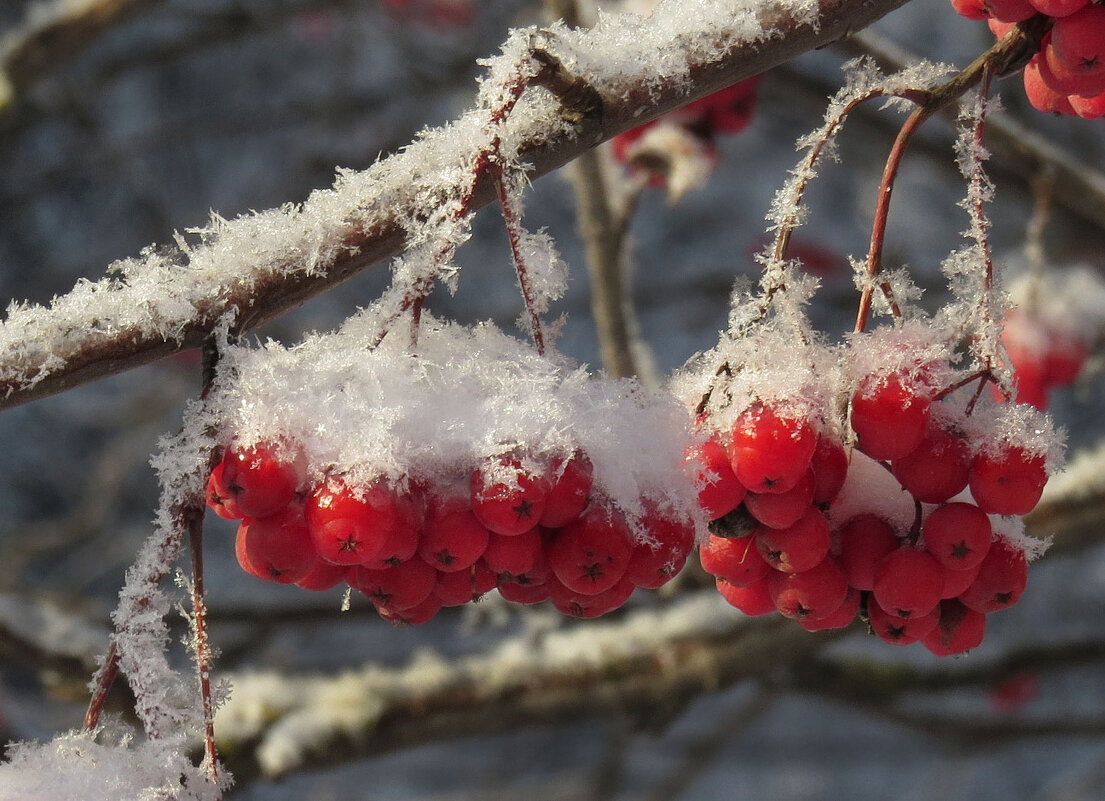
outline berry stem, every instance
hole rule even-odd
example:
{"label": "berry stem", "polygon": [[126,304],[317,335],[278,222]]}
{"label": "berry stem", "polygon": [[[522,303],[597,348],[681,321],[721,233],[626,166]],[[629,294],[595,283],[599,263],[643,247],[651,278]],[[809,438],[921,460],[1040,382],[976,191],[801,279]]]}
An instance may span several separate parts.
{"label": "berry stem", "polygon": [[109,692],[119,672],[119,656],[117,642],[113,637],[109,646],[109,650],[103,661],[92,682],[94,689],[91,696],[89,705],[84,718],[83,729],[90,732],[96,729]]}
{"label": "berry stem", "polygon": [[545,352],[544,335],[539,313],[536,304],[522,247],[522,231],[518,211],[508,188],[505,172],[500,164],[494,163],[491,168],[493,173],[513,261],[523,301],[530,318],[531,335],[538,353],[543,356]]}
{"label": "berry stem", "polygon": [[203,529],[204,507],[191,503],[182,513],[182,522],[189,534],[189,546],[193,572],[191,585],[193,620],[193,644],[200,686],[204,734],[204,769],[212,785],[218,786],[218,764],[213,720],[214,714],[210,678],[211,653],[208,639],[203,566]]}

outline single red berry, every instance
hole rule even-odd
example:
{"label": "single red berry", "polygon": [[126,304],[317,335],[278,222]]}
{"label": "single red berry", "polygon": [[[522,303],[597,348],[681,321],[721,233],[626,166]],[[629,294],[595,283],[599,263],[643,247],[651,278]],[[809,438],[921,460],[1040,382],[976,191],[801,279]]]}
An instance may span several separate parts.
{"label": "single red berry", "polygon": [[519,534],[535,527],[541,518],[552,484],[546,475],[527,472],[515,457],[505,456],[497,459],[486,467],[475,470],[472,474],[470,484],[471,508],[479,521],[492,532],[505,535]]}
{"label": "single red berry", "polygon": [[633,552],[633,543],[628,527],[619,511],[605,506],[593,504],[579,519],[557,531],[545,549],[548,564],[556,578],[570,590],[577,593],[596,595],[611,588],[624,576]]}
{"label": "single red berry", "polygon": [[[1073,109],[1078,116],[1084,119],[1098,119],[1105,116],[1105,89],[1102,92],[1088,97],[1084,97],[1077,95],[1070,96],[1070,102]],[[1079,374],[1085,359],[1084,352],[1077,366],[1078,372],[1074,373],[1075,378]],[[1060,382],[1055,382],[1061,386],[1071,382]]]}
{"label": "single red berry", "polygon": [[738,507],[746,496],[746,488],[738,479],[732,468],[727,450],[715,439],[710,439],[700,444],[693,446],[687,451],[686,462],[698,494],[699,505],[705,512],[708,520],[714,520],[722,517]]}
{"label": "single red berry", "polygon": [[851,425],[857,436],[857,447],[874,460],[890,460],[899,459],[911,453],[922,439],[928,427],[931,400],[928,389],[902,373],[894,372],[884,376],[870,376],[862,381],[852,398]]}
{"label": "single red berry", "polygon": [[806,515],[812,504],[815,484],[812,470],[807,470],[804,476],[789,490],[779,493],[748,493],[744,500],[745,508],[757,520],[765,526],[777,529],[782,529],[793,525]]}
{"label": "single red berry", "polygon": [[1030,0],[1031,4],[1041,13],[1053,17],[1064,17],[1074,13],[1085,6],[1091,0]]}
{"label": "single red berry", "polygon": [[810,506],[802,517],[793,525],[783,529],[774,529],[763,526],[757,528],[755,536],[756,546],[766,562],[775,569],[787,573],[797,573],[811,569],[825,558],[830,549],[830,527],[825,515],[815,507]]}
{"label": "single red berry", "polygon": [[387,607],[377,607],[380,616],[386,620],[409,625],[421,625],[427,623],[439,612],[443,605],[436,595],[432,594],[414,607],[402,610],[394,610]]}
{"label": "single red berry", "polygon": [[421,539],[418,546],[418,554],[427,563],[444,572],[465,570],[475,564],[487,548],[491,534],[462,497],[454,497],[435,499],[430,502]]}
{"label": "single red berry", "polygon": [[823,619],[835,613],[844,602],[847,595],[848,585],[843,571],[834,558],[828,557],[812,568],[798,573],[783,573],[773,570],[767,577],[768,588],[776,607],[784,616],[795,619],[809,618],[814,620]]}
{"label": "single red berry", "polygon": [[621,607],[630,598],[636,586],[628,579],[622,578],[609,588],[596,594],[574,592],[555,581],[549,583],[550,597],[555,607],[564,615],[584,619],[593,619]]}
{"label": "single red berry", "polygon": [[508,536],[491,534],[482,558],[490,570],[496,574],[517,575],[525,574],[533,568],[541,557],[543,544],[539,528],[517,535]]}
{"label": "single red berry", "polygon": [[959,600],[969,608],[985,614],[1010,607],[1016,603],[1024,592],[1027,582],[1027,561],[1023,551],[1001,538],[996,538],[980,567],[978,575],[968,589],[959,596]]}
{"label": "single red berry", "polygon": [[853,587],[849,586],[844,600],[835,612],[823,618],[813,619],[808,616],[798,618],[797,621],[800,626],[808,631],[822,631],[846,628],[854,621],[859,610],[861,602],[861,593]]}
{"label": "single red berry", "polygon": [[624,577],[636,586],[648,589],[656,589],[665,584],[682,570],[695,542],[695,530],[691,521],[653,512],[646,517],[647,530],[654,542],[636,542]]}
{"label": "single red berry", "polygon": [[991,546],[992,530],[989,518],[984,511],[972,504],[953,501],[930,512],[923,525],[922,532],[926,550],[948,569],[954,571],[972,569],[982,563]]}
{"label": "single red berry", "polygon": [[1088,96],[1105,90],[1105,72],[1088,73],[1073,69],[1061,61],[1052,44],[1052,37],[1050,32],[1042,39],[1040,52],[1033,57],[1033,69],[1038,70],[1040,79],[1051,89],[1059,94],[1068,96],[1072,103],[1075,97]]}
{"label": "single red berry", "polygon": [[303,579],[316,565],[318,557],[313,545],[300,506],[292,505],[273,515],[261,518],[244,518],[239,527],[236,540],[236,552],[240,565],[248,572],[257,577],[278,583],[291,584]]}
{"label": "single red berry", "polygon": [[877,603],[871,602],[868,606],[868,619],[872,631],[883,641],[893,645],[908,645],[923,639],[935,629],[940,619],[940,609],[938,605],[924,615],[903,618],[885,611]]}
{"label": "single red berry", "polygon": [[422,536],[424,510],[408,494],[395,492],[393,496],[397,513],[396,521],[383,541],[380,548],[372,559],[362,563],[365,567],[380,569],[407,561],[417,553]]}
{"label": "single red berry", "polygon": [[208,479],[206,490],[206,503],[218,516],[227,519],[240,519],[245,516],[238,507],[235,494],[226,488],[223,482],[224,463],[220,462],[212,471]]}
{"label": "single red berry", "polygon": [[[1066,386],[1072,384],[1080,375],[1088,355],[1087,345],[1076,336],[1052,331],[1050,335],[1044,363],[1044,380],[1055,386]],[[1105,112],[1105,90],[1094,98],[1072,98],[1072,103],[1081,116],[1085,116],[1078,108],[1076,101],[1089,100],[1097,100]]]}
{"label": "single red berry", "polygon": [[274,514],[289,505],[294,498],[300,479],[295,463],[276,458],[274,447],[262,444],[249,448],[228,448],[222,461],[221,486],[234,500],[238,511],[245,517],[263,517]]}
{"label": "single red berry", "polygon": [[951,0],[951,4],[956,13],[968,19],[977,20],[988,19],[991,15],[987,8],[986,0]]}
{"label": "single red berry", "polygon": [[873,594],[875,601],[885,610],[897,616],[905,618],[919,617],[927,614],[935,608],[941,599],[944,587],[946,570],[929,552],[911,547],[902,547],[888,555],[876,570]]}
{"label": "single red berry", "polygon": [[973,459],[969,474],[969,485],[972,496],[980,508],[988,514],[1023,515],[1033,510],[1040,499],[1047,480],[1045,456],[1033,454],[1018,446],[1006,445],[996,452],[979,452]]}
{"label": "single red berry", "polygon": [[902,486],[922,503],[941,503],[958,494],[967,486],[971,456],[965,438],[958,432],[936,425],[930,425],[928,431],[912,452],[892,462],[892,472]]}
{"label": "single red berry", "polygon": [[716,581],[716,586],[719,593],[728,603],[748,616],[760,616],[777,611],[775,604],[770,592],[766,578],[746,586],[737,586],[719,577]]}
{"label": "single red berry", "polygon": [[813,503],[820,505],[831,503],[839,493],[846,480],[849,464],[848,456],[842,444],[834,438],[822,435],[819,439],[810,464],[814,477]]}
{"label": "single red berry", "polygon": [[460,606],[478,599],[496,586],[496,578],[494,573],[481,562],[477,562],[468,569],[448,572],[438,571],[434,592],[443,606],[451,607]]}
{"label": "single red berry", "polygon": [[366,488],[351,488],[340,479],[332,479],[317,486],[308,494],[305,508],[307,524],[320,557],[331,564],[351,565],[365,564],[377,558],[388,541],[394,527],[402,521],[393,492],[381,481]]}
{"label": "single red berry", "polygon": [[785,492],[799,482],[806,473],[817,445],[817,434],[808,421],[781,415],[770,406],[756,403],[740,414],[735,424],[729,448],[729,456],[735,475],[749,491],[762,493]]}
{"label": "single red berry", "polygon": [[921,642],[931,652],[938,656],[960,654],[979,646],[984,638],[985,628],[985,615],[965,606],[957,599],[942,600],[940,606],[940,619],[937,626]]}
{"label": "single red berry", "polygon": [[901,541],[896,535],[893,528],[884,520],[872,514],[863,514],[852,518],[839,528],[840,563],[847,577],[849,584],[859,590],[868,591],[874,589],[876,569],[889,554],[899,549]]}
{"label": "single red berry", "polygon": [[319,559],[311,570],[302,578],[295,582],[296,586],[312,591],[321,592],[332,588],[345,581],[349,568],[343,565],[333,565]]}
{"label": "single red berry", "polygon": [[1055,59],[1074,73],[1080,75],[1100,75],[1105,73],[1105,8],[1091,3],[1071,14],[1056,20],[1051,31],[1051,45]]}
{"label": "single red berry", "polygon": [[981,563],[973,568],[964,570],[947,570],[945,574],[945,586],[942,595],[942,599],[956,598],[965,592],[974,582],[978,574],[981,567]]}
{"label": "single red berry", "polygon": [[593,464],[582,451],[577,451],[563,465],[558,477],[548,493],[539,522],[541,526],[552,528],[562,527],[580,516],[589,503],[593,482]]}
{"label": "single red berry", "polygon": [[700,561],[704,570],[714,576],[725,580],[735,586],[747,586],[762,581],[770,571],[770,567],[756,546],[755,537],[727,538],[711,535],[699,550]]}
{"label": "single red berry", "polygon": [[1009,23],[1014,23],[1026,20],[1038,13],[1036,9],[1029,0],[985,0],[985,6],[990,18]]}
{"label": "single red berry", "polygon": [[1031,105],[1038,111],[1051,114],[1073,116],[1075,113],[1068,96],[1053,89],[1043,80],[1040,63],[1042,59],[1037,55],[1027,64],[1022,72],[1022,79],[1025,95]]}
{"label": "single red berry", "polygon": [[398,612],[417,606],[433,593],[437,582],[438,571],[420,559],[411,559],[406,562],[380,570],[357,566],[351,570],[348,579],[351,586],[364,594],[379,609]]}

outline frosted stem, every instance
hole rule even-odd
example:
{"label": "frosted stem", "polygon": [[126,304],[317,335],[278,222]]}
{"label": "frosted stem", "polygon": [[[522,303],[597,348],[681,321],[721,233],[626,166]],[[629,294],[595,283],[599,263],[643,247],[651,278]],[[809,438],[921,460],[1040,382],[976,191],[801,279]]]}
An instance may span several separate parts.
{"label": "frosted stem", "polygon": [[537,308],[522,247],[522,231],[518,213],[506,184],[506,177],[501,166],[495,165],[495,182],[512,257],[523,302],[529,315],[531,334],[538,354],[544,355],[545,351],[544,335],[540,318]]}

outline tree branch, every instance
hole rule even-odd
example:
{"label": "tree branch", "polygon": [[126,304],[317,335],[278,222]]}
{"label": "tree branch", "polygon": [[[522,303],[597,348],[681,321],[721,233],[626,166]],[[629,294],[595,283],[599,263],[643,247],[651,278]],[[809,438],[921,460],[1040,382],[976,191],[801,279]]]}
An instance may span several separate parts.
{"label": "tree branch", "polygon": [[[428,152],[438,164],[466,163],[465,145],[432,134],[362,173],[341,175],[334,189],[314,193],[301,207],[243,217],[231,223],[217,219],[199,235],[199,244],[182,244],[174,254],[150,249],[142,260],[129,260],[116,267],[124,276],[81,285],[46,308],[13,307],[0,331],[0,408],[11,407],[159,359],[182,349],[195,348],[230,315],[238,333],[261,325],[404,248],[407,236],[403,226],[429,197],[448,197],[453,190],[439,172],[427,167]],[[641,52],[636,73],[599,75],[592,64],[580,72],[601,103],[568,109],[532,96],[525,112],[508,119],[504,136],[516,143],[519,160],[531,166],[530,179],[551,172],[604,140],[734,82],[757,74],[812,48],[823,46],[869,24],[909,0],[817,0],[821,15],[815,20],[794,18],[794,4],[765,1],[759,10],[764,29],[772,33],[766,40],[738,46],[722,31],[688,20],[675,45],[687,59],[686,74],[652,75],[654,53]],[[584,61],[587,53],[613,47],[623,32],[614,20],[585,32],[558,31],[546,45],[566,65]],[[479,182],[475,207],[489,204],[495,193],[486,177]],[[649,33],[649,21],[641,21],[639,33]]]}

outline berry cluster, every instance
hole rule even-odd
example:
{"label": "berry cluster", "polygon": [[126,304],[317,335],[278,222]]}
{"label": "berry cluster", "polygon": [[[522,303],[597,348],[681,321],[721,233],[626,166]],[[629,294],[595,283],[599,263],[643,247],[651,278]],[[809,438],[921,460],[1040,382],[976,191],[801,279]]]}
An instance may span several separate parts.
{"label": "berry cluster", "polygon": [[736,134],[749,125],[754,111],[760,75],[732,85],[618,136],[612,140],[614,157],[634,174],[642,177],[650,186],[667,189],[675,197],[699,184],[713,170],[717,160],[716,136]]}
{"label": "berry cluster", "polygon": [[751,616],[778,611],[811,631],[846,627],[860,614],[881,639],[900,646],[919,641],[936,655],[958,654],[981,643],[986,614],[1015,604],[1027,581],[1026,543],[1006,516],[1024,515],[1037,504],[1047,477],[1046,454],[1028,442],[1030,412],[1020,408],[1004,417],[991,409],[988,424],[965,414],[953,393],[942,392],[954,373],[907,352],[895,368],[880,372],[860,370],[846,381],[847,413],[837,426],[830,415],[796,410],[785,402],[753,401],[688,455],[697,472],[700,503],[712,520],[710,537],[700,550],[701,563],[728,602]]}
{"label": "berry cluster", "polygon": [[701,530],[690,485],[669,479],[681,475],[686,432],[680,405],[668,396],[644,397],[634,384],[592,377],[486,326],[473,329],[440,324],[424,313],[416,357],[401,338],[390,336],[372,350],[359,347],[368,313],[338,333],[316,338],[292,350],[235,348],[225,350],[219,380],[208,398],[209,420],[196,420],[224,456],[207,477],[207,501],[219,516],[239,520],[236,553],[243,569],[259,578],[321,591],[344,582],[368,597],[384,617],[414,623],[429,620],[441,607],[462,605],[496,588],[506,600],[528,604],[549,600],[567,616],[594,617],[621,606],[637,587],[659,588],[682,568]]}
{"label": "berry cluster", "polygon": [[1040,14],[1051,18],[1051,29],[1044,35],[1039,52],[1030,60],[1023,73],[1024,90],[1031,104],[1039,111],[1097,119],[1105,114],[1105,8],[1091,0],[950,0],[957,13],[971,19],[986,19],[993,33],[1000,39],[1017,24]]}
{"label": "berry cluster", "polygon": [[1089,343],[1076,333],[1049,325],[1047,320],[1024,310],[1013,310],[1005,319],[1001,340],[1009,360],[1018,402],[1030,404],[1042,410],[1048,407],[1050,389],[1070,385],[1078,378],[1088,357]]}
{"label": "berry cluster", "polygon": [[404,490],[386,481],[354,486],[335,476],[305,486],[294,461],[281,459],[273,447],[229,448],[208,479],[207,503],[223,518],[240,519],[235,551],[242,569],[258,578],[320,591],[345,582],[368,597],[383,617],[410,623],[425,623],[443,607],[463,605],[496,588],[506,600],[529,605],[550,599],[564,615],[593,618],[621,606],[637,587],[658,588],[682,568],[696,536],[691,521],[653,511],[643,522],[650,537],[637,540],[618,505],[592,496],[592,464],[579,452],[534,472],[516,457],[504,457],[472,470],[467,481],[440,487],[413,481]]}

